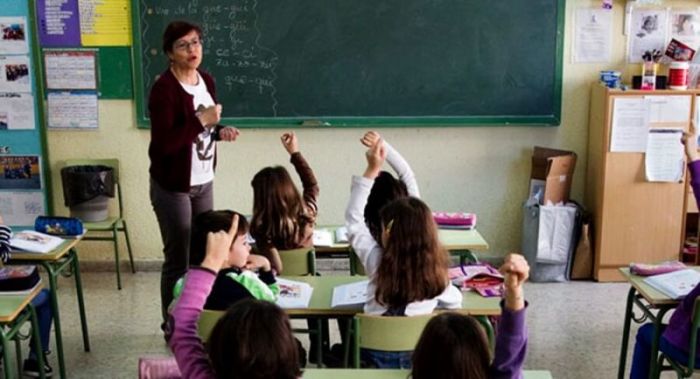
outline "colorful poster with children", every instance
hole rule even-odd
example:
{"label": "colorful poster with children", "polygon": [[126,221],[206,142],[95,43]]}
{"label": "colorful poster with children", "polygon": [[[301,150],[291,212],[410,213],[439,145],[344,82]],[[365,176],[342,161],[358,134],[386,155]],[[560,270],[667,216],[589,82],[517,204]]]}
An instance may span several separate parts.
{"label": "colorful poster with children", "polygon": [[27,25],[26,18],[22,17],[0,17],[0,54],[28,54],[28,44],[26,30]]}
{"label": "colorful poster with children", "polygon": [[11,189],[23,189],[27,190],[36,189],[42,189],[40,170],[40,160],[38,155],[7,155],[5,156],[0,156],[0,190]]}

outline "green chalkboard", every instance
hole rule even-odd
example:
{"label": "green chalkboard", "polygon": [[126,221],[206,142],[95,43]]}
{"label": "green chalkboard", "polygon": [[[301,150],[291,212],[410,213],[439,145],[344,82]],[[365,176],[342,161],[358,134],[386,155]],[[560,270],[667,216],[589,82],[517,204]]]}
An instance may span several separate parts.
{"label": "green chalkboard", "polygon": [[100,47],[98,53],[98,67],[99,75],[98,82],[99,96],[103,99],[133,99],[133,93],[132,64],[131,62],[132,56],[130,47]]}
{"label": "green chalkboard", "polygon": [[275,126],[300,124],[309,119],[320,125],[353,126],[368,124],[391,125],[560,124],[564,0],[225,0],[136,0],[134,4],[134,43],[137,109],[140,126],[148,126],[146,102],[151,85],[167,67],[167,59],[161,51],[162,32],[170,21],[184,19],[200,25],[204,31],[204,61],[201,67],[214,75],[226,122],[242,126]]}

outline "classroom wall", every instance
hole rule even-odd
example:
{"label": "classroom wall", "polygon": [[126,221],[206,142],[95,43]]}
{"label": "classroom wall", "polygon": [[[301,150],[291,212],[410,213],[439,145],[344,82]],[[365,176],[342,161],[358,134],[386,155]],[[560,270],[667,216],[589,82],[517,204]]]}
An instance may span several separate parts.
{"label": "classroom wall", "polygon": [[[456,210],[474,212],[478,215],[478,228],[491,246],[490,254],[497,255],[519,250],[521,237],[522,204],[527,196],[532,148],[536,145],[573,150],[579,155],[571,197],[580,202],[583,198],[585,183],[588,113],[590,85],[597,80],[599,69],[623,69],[625,41],[621,33],[624,8],[624,1],[615,1],[614,18],[613,64],[571,64],[573,10],[580,6],[600,6],[601,1],[567,1],[564,68],[562,122],[560,127],[512,127],[378,128],[379,133],[404,155],[415,171],[423,198],[435,210]],[[102,100],[100,104],[100,127],[98,131],[49,131],[48,143],[54,187],[53,198],[58,215],[68,213],[63,203],[59,172],[60,162],[69,158],[92,157],[118,157],[122,163],[121,181],[124,187],[125,216],[128,221],[136,260],[155,262],[162,257],[162,246],[156,220],[150,204],[148,192],[148,155],[149,131],[136,129],[133,102],[120,100]],[[297,131],[302,151],[315,171],[321,187],[318,224],[342,224],[344,210],[349,193],[351,175],[362,173],[365,167],[364,148],[358,141],[366,129],[306,129]],[[282,130],[257,130],[243,129],[239,140],[232,144],[219,144],[218,166],[215,183],[215,208],[232,208],[243,213],[252,213],[251,177],[261,168],[268,165],[285,164],[289,169],[288,158],[279,141]],[[111,245],[92,242],[80,245],[81,261],[113,260]],[[692,1],[678,1],[665,4],[684,6],[697,5]]]}

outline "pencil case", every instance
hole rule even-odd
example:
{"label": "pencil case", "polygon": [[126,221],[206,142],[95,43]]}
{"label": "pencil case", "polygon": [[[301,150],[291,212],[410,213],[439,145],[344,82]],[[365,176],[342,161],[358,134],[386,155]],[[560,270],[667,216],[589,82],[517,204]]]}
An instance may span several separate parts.
{"label": "pencil case", "polygon": [[56,217],[40,216],[36,218],[34,227],[36,231],[47,234],[67,236],[75,236],[82,235],[84,231],[83,225],[80,219],[72,217]]}

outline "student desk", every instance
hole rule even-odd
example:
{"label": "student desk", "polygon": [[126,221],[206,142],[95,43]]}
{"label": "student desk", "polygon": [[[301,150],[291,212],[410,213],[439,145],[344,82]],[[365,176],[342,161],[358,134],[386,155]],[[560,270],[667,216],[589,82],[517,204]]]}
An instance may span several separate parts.
{"label": "student desk", "polygon": [[[464,263],[469,258],[475,258],[472,252],[475,250],[480,251],[489,250],[489,245],[480,233],[475,229],[470,230],[452,229],[439,229],[438,233],[440,241],[451,254],[460,257],[460,263]],[[348,242],[335,242],[335,231],[339,226],[317,227],[318,230],[329,230],[334,238],[334,244],[330,246],[314,246],[316,257],[322,258],[337,257],[349,257],[351,248]],[[351,269],[353,263],[351,259]]]}
{"label": "student desk", "polygon": [[[3,348],[4,368],[4,377],[8,379],[13,377],[10,368],[9,342],[14,339],[18,338],[18,334],[23,324],[28,320],[32,323],[32,334],[37,345],[42,344],[39,335],[38,319],[34,308],[30,303],[42,289],[41,281],[37,286],[28,293],[22,294],[0,294],[0,342]],[[18,378],[22,367],[19,343],[17,349],[16,355],[17,359],[17,376]],[[37,356],[39,363],[39,367],[43,367],[43,353]],[[41,351],[40,346],[35,346],[37,351]]]}
{"label": "student desk", "polygon": [[[631,287],[628,293],[624,321],[619,363],[618,378],[623,379],[625,376],[625,369],[631,322],[633,320],[637,323],[642,323],[648,318],[654,325],[654,332],[651,349],[654,359],[650,359],[650,373],[655,373],[657,362],[658,344],[660,336],[660,326],[662,323],[664,315],[670,310],[675,308],[679,304],[679,300],[675,300],[665,295],[643,282],[645,277],[635,275],[630,273],[629,268],[620,268],[619,271],[626,280],[630,283]],[[634,316],[633,305],[636,305],[642,313],[641,317]],[[700,270],[700,267],[695,267],[696,270]]]}
{"label": "student desk", "polygon": [[[361,379],[365,378],[380,379],[405,379],[409,376],[410,370],[388,369],[304,369],[302,377],[305,379],[325,379],[329,378],[338,379]],[[551,372],[542,370],[524,370],[524,379],[552,379]]]}
{"label": "student desk", "polygon": [[53,313],[56,343],[60,377],[63,379],[66,378],[61,326],[57,293],[58,286],[57,281],[59,275],[74,276],[76,288],[79,312],[82,330],[84,349],[86,352],[90,351],[89,338],[83,296],[78,257],[75,247],[83,237],[79,236],[78,238],[72,239],[68,239],[52,251],[48,253],[30,253],[18,251],[11,252],[11,258],[8,264],[13,265],[42,265],[47,271],[49,280],[51,297],[51,305]]}

